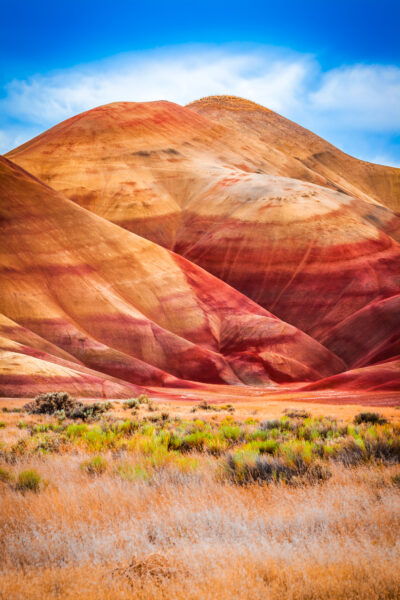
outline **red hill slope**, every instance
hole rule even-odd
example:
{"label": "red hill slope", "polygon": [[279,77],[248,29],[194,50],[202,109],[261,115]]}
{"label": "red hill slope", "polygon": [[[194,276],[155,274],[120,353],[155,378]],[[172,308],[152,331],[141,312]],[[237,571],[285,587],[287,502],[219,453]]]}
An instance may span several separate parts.
{"label": "red hill slope", "polygon": [[[12,159],[82,206],[130,230],[172,249],[231,285],[280,318],[303,330],[341,356],[348,366],[367,363],[382,353],[386,356],[397,349],[396,340],[400,333],[391,298],[400,294],[400,217],[385,205],[397,206],[399,170],[363,163],[345,155],[313,134],[268,110],[243,100],[222,97],[202,100],[185,108],[166,102],[112,104],[89,111],[62,123],[9,154]],[[353,320],[363,310],[365,326],[354,336]]]}
{"label": "red hill slope", "polygon": [[[332,353],[296,328],[281,321],[227,285],[186,260],[81,208],[7,160],[0,159],[1,278],[0,287],[0,310],[6,317],[25,329],[25,334],[11,328],[5,336],[11,342],[3,351],[18,354],[15,370],[16,376],[23,365],[46,359],[46,369],[64,370],[64,362],[81,373],[83,365],[104,374],[137,384],[180,386],[183,379],[207,382],[240,384],[247,383],[268,384],[275,381],[315,380],[343,370],[345,364]],[[21,344],[44,354],[21,349]],[[52,364],[47,355],[53,355]]]}

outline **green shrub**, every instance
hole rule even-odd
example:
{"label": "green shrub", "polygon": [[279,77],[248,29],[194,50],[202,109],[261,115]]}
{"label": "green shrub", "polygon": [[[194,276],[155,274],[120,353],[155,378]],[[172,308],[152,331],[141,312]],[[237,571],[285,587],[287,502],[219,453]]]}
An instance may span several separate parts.
{"label": "green shrub", "polygon": [[64,421],[66,419],[66,415],[65,410],[62,409],[62,410],[55,411],[54,415],[58,420],[60,422]]}
{"label": "green shrub", "polygon": [[4,428],[6,427],[6,423],[2,421],[0,421],[0,429]]}
{"label": "green shrub", "polygon": [[206,435],[203,431],[195,431],[195,432],[184,436],[181,440],[181,444],[180,449],[182,451],[191,451],[195,450],[198,451],[202,451],[205,443]]}
{"label": "green shrub", "polygon": [[393,436],[390,431],[385,431],[385,428],[377,426],[379,427],[375,429],[371,428],[366,432],[363,442],[368,459],[380,460],[386,462],[400,462],[400,440],[399,436]]}
{"label": "green shrub", "polygon": [[168,450],[174,450],[176,451],[181,449],[183,444],[183,441],[181,437],[172,432],[169,437],[168,440],[167,444]]}
{"label": "green shrub", "polygon": [[284,412],[285,415],[290,418],[303,419],[309,418],[312,417],[310,413],[302,409],[286,409]]}
{"label": "green shrub", "polygon": [[309,464],[300,458],[294,463],[289,464],[283,457],[261,456],[254,457],[254,455],[243,456],[231,454],[226,459],[224,467],[226,473],[231,480],[242,485],[254,482],[261,483],[273,483],[282,482],[290,484],[313,484],[325,481],[331,477],[331,472],[327,466],[317,461]]}
{"label": "green shrub", "polygon": [[350,467],[355,466],[365,461],[367,457],[365,450],[363,446],[362,440],[357,440],[353,438],[348,438],[342,442],[339,446],[337,451],[335,455],[335,459],[343,463],[345,467]]}
{"label": "green shrub", "polygon": [[255,430],[248,433],[245,436],[248,441],[259,440],[265,440],[270,439],[270,434],[269,430],[265,430],[255,429]]}
{"label": "green shrub", "polygon": [[11,446],[10,451],[10,458],[13,463],[17,457],[24,456],[28,449],[28,441],[25,439],[21,439]]}
{"label": "green shrub", "polygon": [[140,403],[138,398],[131,398],[124,402],[123,407],[125,409],[135,409],[139,407]]}
{"label": "green shrub", "polygon": [[[161,416],[157,414],[158,415],[152,415],[148,417],[149,421],[153,423],[157,423],[157,422],[161,421]],[[149,409],[150,411],[150,408]]]}
{"label": "green shrub", "polygon": [[207,402],[209,401],[203,400],[198,404],[196,408],[199,409],[208,411],[209,410],[214,410],[214,407]]}
{"label": "green shrub", "polygon": [[242,431],[240,427],[235,425],[226,424],[221,426],[219,432],[220,435],[226,439],[231,441],[235,441],[240,440],[238,439],[242,437]]}
{"label": "green shrub", "polygon": [[235,411],[235,407],[231,404],[220,405],[220,410],[225,410],[232,413]]}
{"label": "green shrub", "polygon": [[134,464],[124,461],[118,464],[115,471],[123,479],[129,481],[141,480],[142,481],[149,481],[151,477],[151,467],[140,463]]}
{"label": "green shrub", "polygon": [[379,414],[374,412],[362,412],[358,414],[357,414],[354,419],[354,423],[359,424],[365,423],[372,424],[384,424],[388,421]]}
{"label": "green shrub", "polygon": [[66,417],[72,419],[90,420],[96,418],[111,408],[111,402],[99,403],[97,402],[89,405],[85,405],[75,400],[67,392],[52,392],[54,393],[40,394],[35,398],[33,402],[27,404],[23,407],[29,414],[47,414],[56,416],[62,419]]}
{"label": "green shrub", "polygon": [[137,398],[138,403],[141,404],[147,404],[151,403],[151,401],[148,396],[149,395],[142,393],[144,394],[140,394]]}
{"label": "green shrub", "polygon": [[53,424],[45,423],[40,423],[32,426],[31,430],[32,434],[39,433],[44,433],[46,432],[55,430],[56,428]]}
{"label": "green shrub", "polygon": [[293,424],[293,430],[295,431],[298,438],[308,441],[337,437],[339,436],[341,432],[337,425],[336,421],[322,418],[308,418],[297,424]]}
{"label": "green shrub", "polygon": [[0,482],[7,483],[8,483],[14,480],[14,476],[12,472],[7,469],[0,467]]}
{"label": "green shrub", "polygon": [[206,452],[215,456],[219,456],[225,452],[229,446],[229,442],[227,439],[215,436],[216,435],[211,435],[205,439],[204,449]]}
{"label": "green shrub", "polygon": [[112,406],[110,402],[100,403],[96,402],[89,405],[84,405],[83,403],[77,402],[74,408],[66,415],[71,419],[80,419],[86,421],[97,419],[101,415],[108,411]]}
{"label": "green shrub", "polygon": [[390,479],[392,480],[392,484],[396,487],[400,488],[400,474],[396,474]]}
{"label": "green shrub", "polygon": [[118,424],[117,429],[117,431],[127,436],[133,435],[135,431],[137,431],[139,427],[139,423],[137,421],[133,421],[128,419],[127,420],[123,422]]}
{"label": "green shrub", "polygon": [[107,469],[108,464],[105,458],[99,455],[92,458],[81,463],[81,469],[89,475],[94,476],[99,476],[104,474]]}
{"label": "green shrub", "polygon": [[274,440],[261,440],[257,442],[258,444],[258,450],[260,454],[267,453],[265,454],[270,454],[272,455],[277,453],[278,447],[278,443]]}
{"label": "green shrub", "polygon": [[261,422],[259,426],[260,429],[265,431],[269,430],[273,430],[275,429],[279,431],[288,430],[292,428],[291,424],[288,418],[284,417],[280,419],[273,419]]}
{"label": "green shrub", "polygon": [[110,449],[114,448],[117,444],[120,436],[116,432],[109,430],[104,430],[97,426],[90,429],[82,435],[82,441],[87,445],[89,449],[95,452],[99,452]]}
{"label": "green shrub", "polygon": [[89,429],[88,425],[81,423],[83,424],[71,424],[66,428],[65,433],[66,437],[72,440],[76,440],[77,439],[83,437],[84,434],[89,431]]}
{"label": "green shrub", "polygon": [[17,489],[23,492],[27,491],[38,492],[43,482],[42,478],[36,470],[32,469],[30,470],[26,470],[19,473],[17,481]]}
{"label": "green shrub", "polygon": [[67,392],[51,392],[53,393],[40,394],[31,402],[25,405],[24,408],[29,414],[47,414],[52,415],[58,411],[64,410],[66,415],[76,407],[76,402]]}

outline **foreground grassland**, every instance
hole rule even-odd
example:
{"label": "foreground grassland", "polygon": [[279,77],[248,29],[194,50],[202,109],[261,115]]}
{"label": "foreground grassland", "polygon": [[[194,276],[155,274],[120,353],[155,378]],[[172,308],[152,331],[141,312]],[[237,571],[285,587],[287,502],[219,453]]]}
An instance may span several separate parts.
{"label": "foreground grassland", "polygon": [[395,409],[382,417],[372,414],[355,417],[356,410],[340,418],[324,416],[316,409],[275,408],[273,418],[267,418],[257,409],[243,411],[229,405],[160,406],[143,397],[127,402],[113,402],[93,410],[71,404],[53,414],[31,414],[9,402],[0,413],[0,598],[9,600],[55,598],[76,600],[141,598],[212,599],[396,599],[400,597],[400,425]]}

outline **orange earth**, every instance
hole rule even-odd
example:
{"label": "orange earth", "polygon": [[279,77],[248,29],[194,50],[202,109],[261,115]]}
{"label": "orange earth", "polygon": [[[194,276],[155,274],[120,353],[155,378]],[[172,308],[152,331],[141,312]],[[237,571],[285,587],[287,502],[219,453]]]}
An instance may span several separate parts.
{"label": "orange earth", "polygon": [[312,133],[261,106],[240,98],[210,97],[184,107],[168,102],[116,103],[100,107],[67,120],[0,158],[0,396],[23,397],[60,389],[85,397],[130,397],[144,390],[159,398],[241,402],[271,398],[317,402],[392,405],[400,404],[400,213],[400,169],[369,164],[350,157]]}

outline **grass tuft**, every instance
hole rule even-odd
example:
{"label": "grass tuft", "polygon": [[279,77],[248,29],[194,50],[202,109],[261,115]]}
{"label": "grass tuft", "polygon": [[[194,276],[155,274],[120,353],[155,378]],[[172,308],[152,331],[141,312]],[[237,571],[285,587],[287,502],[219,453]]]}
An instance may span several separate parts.
{"label": "grass tuft", "polygon": [[34,469],[26,470],[19,473],[17,480],[16,488],[21,492],[25,492],[29,491],[37,493],[40,489],[43,484],[42,476]]}
{"label": "grass tuft", "polygon": [[99,455],[80,463],[81,470],[91,476],[99,476],[104,474],[107,470],[108,464],[105,458]]}

